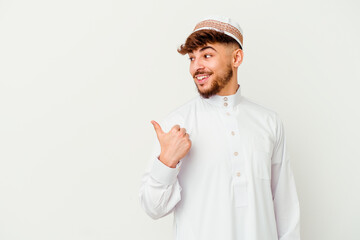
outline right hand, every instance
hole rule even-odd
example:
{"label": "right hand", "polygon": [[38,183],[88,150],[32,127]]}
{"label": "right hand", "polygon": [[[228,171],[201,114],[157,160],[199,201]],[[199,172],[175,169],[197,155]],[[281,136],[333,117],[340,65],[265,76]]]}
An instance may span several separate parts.
{"label": "right hand", "polygon": [[164,132],[159,124],[155,121],[150,121],[153,125],[159,141],[161,148],[161,152],[159,160],[169,167],[175,168],[178,163],[189,151],[191,147],[191,141],[189,138],[189,134],[187,133],[185,128],[182,128],[178,125],[174,125],[171,130],[167,133]]}

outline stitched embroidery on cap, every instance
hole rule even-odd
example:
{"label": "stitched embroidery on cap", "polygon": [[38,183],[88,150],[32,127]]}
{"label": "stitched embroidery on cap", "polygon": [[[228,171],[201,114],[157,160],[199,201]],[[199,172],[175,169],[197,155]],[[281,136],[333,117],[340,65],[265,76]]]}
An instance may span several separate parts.
{"label": "stitched embroidery on cap", "polygon": [[215,28],[221,31],[222,32],[226,31],[230,33],[240,40],[242,46],[243,44],[243,37],[239,30],[231,25],[229,24],[214,20],[204,20],[196,25],[193,31],[203,27],[210,27]]}

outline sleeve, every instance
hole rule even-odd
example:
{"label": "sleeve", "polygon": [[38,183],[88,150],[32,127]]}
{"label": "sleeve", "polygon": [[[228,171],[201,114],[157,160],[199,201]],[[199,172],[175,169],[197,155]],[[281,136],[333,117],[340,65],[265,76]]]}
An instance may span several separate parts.
{"label": "sleeve", "polygon": [[[171,213],[174,209],[177,203],[182,199],[180,194],[182,189],[177,178],[180,168],[182,162],[180,161],[175,168],[171,168],[162,163],[158,158],[161,152],[160,144],[155,133],[155,137],[153,147],[153,152],[150,158],[148,166],[141,179],[141,184],[139,194],[139,198],[141,206],[150,217],[154,219],[158,219]],[[167,129],[164,123],[161,123],[162,128],[167,131]]]}
{"label": "sleeve", "polygon": [[300,240],[300,209],[296,187],[294,178],[290,163],[289,156],[286,150],[286,140],[283,123],[278,116],[277,118],[276,137],[276,141],[272,158],[271,183],[271,187],[277,227],[278,239],[281,240]]}

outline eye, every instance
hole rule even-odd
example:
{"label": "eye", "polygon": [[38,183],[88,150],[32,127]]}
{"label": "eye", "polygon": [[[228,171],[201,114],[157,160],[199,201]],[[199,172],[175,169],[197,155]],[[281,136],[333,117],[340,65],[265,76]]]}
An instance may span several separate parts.
{"label": "eye", "polygon": [[193,57],[189,57],[189,60],[192,61],[195,59]]}
{"label": "eye", "polygon": [[204,54],[205,58],[208,58],[212,56],[210,54],[206,54],[205,56]]}

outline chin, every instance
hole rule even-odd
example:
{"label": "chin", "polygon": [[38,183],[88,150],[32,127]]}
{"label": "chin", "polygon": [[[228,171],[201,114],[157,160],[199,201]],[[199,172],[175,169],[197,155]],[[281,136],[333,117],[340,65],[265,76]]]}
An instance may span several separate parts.
{"label": "chin", "polygon": [[208,81],[203,84],[197,83],[196,84],[199,88],[206,89],[210,88],[212,86],[211,81]]}

